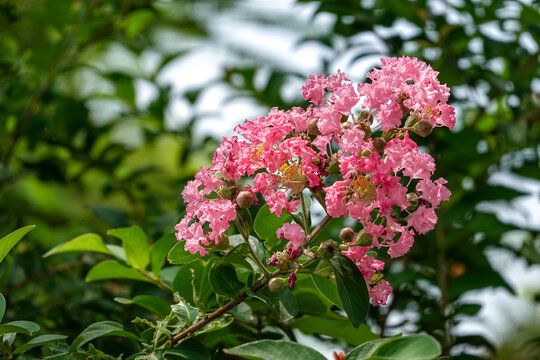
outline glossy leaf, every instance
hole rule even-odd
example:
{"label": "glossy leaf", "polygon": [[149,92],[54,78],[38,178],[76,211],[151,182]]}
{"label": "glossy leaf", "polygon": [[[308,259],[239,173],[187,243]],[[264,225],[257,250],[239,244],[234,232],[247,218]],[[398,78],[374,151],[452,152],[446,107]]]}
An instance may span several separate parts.
{"label": "glossy leaf", "polygon": [[197,254],[193,255],[184,249],[184,243],[178,242],[172,247],[168,253],[167,258],[169,263],[173,264],[182,265],[194,260],[200,256]]}
{"label": "glossy leaf", "polygon": [[66,335],[46,334],[48,335],[42,335],[32,339],[25,344],[21,345],[22,346],[17,347],[13,353],[17,355],[21,354],[35,347],[40,346],[68,338]]}
{"label": "glossy leaf", "polygon": [[375,340],[361,345],[351,351],[347,356],[347,360],[368,360],[376,359],[401,360],[432,360],[438,358],[441,354],[441,350],[440,346],[435,339],[427,335],[420,334],[403,337],[394,337],[386,339]]}
{"label": "glossy leaf", "polygon": [[183,327],[187,327],[193,324],[198,320],[199,314],[199,309],[193,307],[188,303],[185,300],[181,299],[178,303],[171,306],[172,311],[182,323]]}
{"label": "glossy leaf", "polygon": [[337,306],[343,309],[343,305],[341,301],[340,297],[335,280],[327,279],[329,278],[313,275],[311,276],[313,283],[321,295],[326,299]]}
{"label": "glossy leaf", "polygon": [[255,293],[248,291],[249,295],[262,301],[269,307],[273,314],[281,320],[286,321],[291,319],[297,314],[298,310],[296,301],[293,295],[288,287],[284,287],[280,293],[271,292],[267,287]]}
{"label": "glossy leaf", "polygon": [[343,307],[354,327],[359,327],[366,317],[369,307],[369,295],[366,283],[356,264],[351,260],[339,252],[332,257],[331,262],[335,274],[337,287]]}
{"label": "glossy leaf", "polygon": [[39,325],[33,322],[29,321],[20,320],[18,321],[14,321],[4,324],[0,324],[0,336],[5,334],[12,333],[22,333],[28,335],[32,335],[40,329]]}
{"label": "glossy leaf", "polygon": [[96,234],[90,233],[88,234],[81,235],[67,242],[58,245],[52,249],[47,252],[43,257],[47,257],[56,254],[68,252],[79,251],[90,251],[103,253],[107,254],[111,254],[110,250],[106,247],[101,237]]}
{"label": "glossy leaf", "polygon": [[242,290],[244,288],[244,284],[238,280],[238,279],[235,267],[231,264],[225,263],[216,263],[211,267],[209,275],[209,280],[212,287],[214,291],[218,294],[227,296],[231,298],[235,298]]}
{"label": "glossy leaf", "polygon": [[103,321],[92,324],[82,331],[72,345],[72,350],[79,349],[84,345],[89,342],[101,337],[110,336],[118,336],[132,339],[136,341],[140,340],[138,336],[131,332],[126,330],[123,325],[113,321]]}
{"label": "glossy leaf", "polygon": [[138,226],[133,226],[129,227],[109,230],[107,234],[118,238],[122,241],[128,262],[136,268],[144,270],[149,263],[150,244],[146,235]]}
{"label": "glossy leaf", "polygon": [[300,344],[292,342],[280,340],[262,340],[248,343],[229,349],[225,349],[224,352],[228,354],[238,356],[246,359],[257,360],[291,360],[295,359],[316,360],[325,360],[324,356],[315,350]]}
{"label": "glossy leaf", "polygon": [[277,240],[276,232],[278,228],[285,223],[291,221],[291,215],[285,212],[279,217],[271,213],[267,204],[266,204],[260,208],[255,218],[254,223],[254,229],[258,236],[263,240]]}
{"label": "glossy leaf", "polygon": [[16,230],[0,239],[0,263],[8,253],[25,235],[36,227],[35,225],[29,225]]}

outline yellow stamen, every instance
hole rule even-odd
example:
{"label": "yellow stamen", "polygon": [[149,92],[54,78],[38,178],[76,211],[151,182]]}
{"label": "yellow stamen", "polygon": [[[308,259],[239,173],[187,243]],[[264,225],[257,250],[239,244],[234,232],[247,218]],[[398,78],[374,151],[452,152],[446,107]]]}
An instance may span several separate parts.
{"label": "yellow stamen", "polygon": [[358,175],[351,181],[350,186],[351,191],[357,195],[352,197],[355,198],[367,204],[376,199],[376,195],[375,186],[370,178],[369,178],[361,174]]}
{"label": "yellow stamen", "polygon": [[302,170],[301,164],[296,163],[290,164],[287,162],[280,166],[279,170],[280,176],[280,180],[283,186],[284,187],[290,189],[293,193],[297,193],[301,192],[304,188],[306,184],[307,180],[306,176]]}

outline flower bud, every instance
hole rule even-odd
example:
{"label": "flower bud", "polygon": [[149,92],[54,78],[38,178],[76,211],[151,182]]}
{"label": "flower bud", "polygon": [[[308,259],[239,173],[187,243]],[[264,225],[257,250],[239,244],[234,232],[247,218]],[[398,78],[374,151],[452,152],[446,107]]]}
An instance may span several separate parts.
{"label": "flower bud", "polygon": [[274,293],[280,293],[282,290],[287,280],[282,278],[276,277],[273,278],[269,280],[268,286],[269,290]]}
{"label": "flower bud", "polygon": [[360,157],[369,157],[371,155],[371,151],[368,149],[364,149],[366,150],[362,150],[359,154]]}
{"label": "flower bud", "polygon": [[236,199],[236,202],[240,208],[248,208],[252,206],[254,202],[253,195],[248,191],[241,191],[238,195]]}
{"label": "flower bud", "polygon": [[373,149],[378,152],[381,153],[383,152],[386,146],[386,139],[385,141],[382,137],[378,137],[373,140]]}
{"label": "flower bud", "polygon": [[406,120],[404,126],[406,128],[412,128],[419,120],[416,116],[412,115],[409,115]]}
{"label": "flower bud", "polygon": [[416,209],[418,207],[419,203],[418,196],[417,197],[416,193],[409,193],[406,195],[406,199],[410,204],[408,208],[407,206],[407,210],[411,211]]}
{"label": "flower bud", "polygon": [[425,137],[429,135],[432,131],[433,127],[431,123],[427,120],[422,120],[418,122],[413,126],[413,132],[423,137]]}
{"label": "flower bud", "polygon": [[309,120],[308,125],[308,132],[313,135],[320,135],[321,133],[317,126],[318,120],[317,118],[313,118]]}
{"label": "flower bud", "polygon": [[233,183],[232,187],[231,184],[227,182],[224,183],[224,184],[220,186],[219,190],[218,190],[220,195],[224,198],[230,200],[232,199],[237,189],[235,184]]}
{"label": "flower bud", "polygon": [[340,250],[342,251],[346,251],[350,250],[350,247],[349,246],[344,244],[340,244],[339,247]]}
{"label": "flower bud", "polygon": [[371,246],[373,241],[373,237],[371,234],[365,233],[362,229],[357,235],[355,240],[354,245],[363,246]]}
{"label": "flower bud", "polygon": [[345,227],[347,228],[343,228],[340,232],[340,239],[345,242],[349,242],[353,240],[355,235],[355,234],[354,230],[350,227]]}
{"label": "flower bud", "polygon": [[338,247],[336,242],[332,240],[328,240],[321,243],[317,251],[317,252],[321,257],[326,258],[328,259],[332,257],[336,251]]}
{"label": "flower bud", "polygon": [[345,130],[350,128],[353,125],[349,122],[343,122],[341,126],[343,130],[344,128]]}

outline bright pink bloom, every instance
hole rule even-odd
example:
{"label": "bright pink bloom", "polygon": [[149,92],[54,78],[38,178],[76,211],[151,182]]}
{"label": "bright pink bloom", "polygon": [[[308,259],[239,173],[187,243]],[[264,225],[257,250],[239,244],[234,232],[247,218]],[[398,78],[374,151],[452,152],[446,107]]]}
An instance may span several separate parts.
{"label": "bright pink bloom", "polygon": [[433,229],[437,221],[437,217],[433,208],[427,208],[422,204],[414,213],[412,213],[408,221],[408,226],[412,226],[419,234],[424,234]]}
{"label": "bright pink bloom", "polygon": [[305,234],[301,226],[297,224],[289,223],[284,223],[276,232],[278,239],[285,239],[290,240],[293,245],[293,249],[297,249],[301,247],[303,242],[305,239]]}
{"label": "bright pink bloom", "polygon": [[321,74],[314,74],[316,75],[311,75],[308,79],[306,83],[302,88],[303,95],[305,100],[310,100],[315,105],[320,105],[320,104],[324,97],[326,89],[326,81],[325,77]]}
{"label": "bright pink bloom", "polygon": [[382,305],[386,305],[389,296],[392,291],[392,288],[389,283],[385,280],[379,280],[373,287],[369,288],[369,293],[371,301],[374,306]]}

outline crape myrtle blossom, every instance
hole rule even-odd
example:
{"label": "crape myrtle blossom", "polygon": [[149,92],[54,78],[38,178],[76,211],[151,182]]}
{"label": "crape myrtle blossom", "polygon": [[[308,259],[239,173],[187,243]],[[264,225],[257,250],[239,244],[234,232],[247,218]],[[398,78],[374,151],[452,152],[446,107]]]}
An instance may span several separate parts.
{"label": "crape myrtle blossom", "polygon": [[[246,202],[251,206],[259,205],[257,198],[265,200],[271,213],[280,216],[285,212],[294,213],[300,206],[302,191],[309,190],[324,207],[329,218],[349,217],[356,220],[357,231],[352,238],[344,239],[339,249],[357,265],[367,284],[373,305],[385,304],[392,289],[389,283],[380,278],[385,263],[375,257],[384,250],[393,258],[402,256],[409,251],[417,234],[424,234],[433,229],[437,221],[436,210],[441,202],[449,199],[450,191],[444,186],[447,181],[441,178],[434,181],[435,163],[431,155],[421,152],[410,132],[426,137],[435,126],[452,128],[455,122],[454,110],[448,103],[449,89],[437,80],[438,73],[428,65],[414,58],[402,57],[381,59],[382,67],[367,74],[368,82],[355,86],[342,72],[326,77],[320,74],[310,76],[302,90],[305,99],[312,103],[305,109],[296,107],[290,110],[271,109],[268,116],[246,121],[235,128],[236,136],[225,138],[214,154],[212,166],[201,169],[185,187],[182,194],[187,205],[186,215],[176,227],[178,240],[185,241],[185,249],[193,254],[198,252],[202,257],[226,238],[225,233],[235,221],[237,227],[244,201],[239,200],[239,193],[244,193],[243,198],[252,195],[254,202]],[[304,224],[291,222],[279,226],[275,237],[288,241],[282,251],[273,252],[267,264],[290,273],[289,283],[293,288],[303,252],[308,254],[309,231]],[[364,109],[359,114],[352,113],[357,104]]]}

